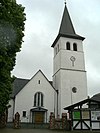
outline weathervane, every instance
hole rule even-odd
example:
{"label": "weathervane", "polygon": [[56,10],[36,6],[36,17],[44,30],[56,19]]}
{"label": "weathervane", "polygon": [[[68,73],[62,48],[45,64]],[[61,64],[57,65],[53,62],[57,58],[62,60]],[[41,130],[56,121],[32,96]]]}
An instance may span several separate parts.
{"label": "weathervane", "polygon": [[65,1],[65,6],[66,4],[66,0]]}

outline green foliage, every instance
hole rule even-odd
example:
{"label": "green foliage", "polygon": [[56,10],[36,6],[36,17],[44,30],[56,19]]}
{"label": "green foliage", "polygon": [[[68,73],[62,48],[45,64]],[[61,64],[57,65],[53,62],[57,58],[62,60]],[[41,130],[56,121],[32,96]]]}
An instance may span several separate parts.
{"label": "green foliage", "polygon": [[16,3],[16,0],[0,0],[0,114],[4,112],[9,101],[11,92],[12,92],[12,84],[13,78],[11,76],[11,71],[12,71],[14,66],[15,66],[16,57],[16,53],[19,52],[23,41],[22,39],[24,35],[23,30],[24,32],[24,27],[26,18],[25,15],[24,11],[24,7],[22,7],[22,5]]}

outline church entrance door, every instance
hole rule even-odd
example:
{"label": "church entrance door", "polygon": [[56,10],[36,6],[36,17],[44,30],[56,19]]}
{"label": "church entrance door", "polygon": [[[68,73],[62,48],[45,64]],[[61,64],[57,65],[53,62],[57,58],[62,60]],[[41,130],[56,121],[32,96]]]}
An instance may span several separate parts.
{"label": "church entrance door", "polygon": [[34,112],[34,122],[37,123],[44,123],[44,112]]}
{"label": "church entrance door", "polygon": [[35,108],[34,108],[30,110],[32,113],[32,123],[36,123],[38,124],[41,123],[39,124],[47,122],[47,111],[49,110],[39,107]]}

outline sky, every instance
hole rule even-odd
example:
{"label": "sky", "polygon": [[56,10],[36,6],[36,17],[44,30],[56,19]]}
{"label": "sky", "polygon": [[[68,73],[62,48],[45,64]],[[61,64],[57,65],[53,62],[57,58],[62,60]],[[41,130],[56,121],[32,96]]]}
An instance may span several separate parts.
{"label": "sky", "polygon": [[[17,77],[27,79],[31,79],[36,72],[37,72],[40,68],[49,80],[52,80],[53,70],[53,48],[50,47],[57,36],[59,29],[61,21],[64,8],[64,0],[16,0],[18,4],[22,4],[25,8],[26,18],[27,19],[25,23],[25,35],[23,39],[24,41],[22,45],[21,51],[17,54],[16,60],[16,64],[12,73],[14,75]],[[91,96],[95,94],[100,93],[100,0],[67,0],[67,7],[76,33],[86,38],[83,42],[85,58],[85,66],[87,73],[87,79],[88,95]]]}

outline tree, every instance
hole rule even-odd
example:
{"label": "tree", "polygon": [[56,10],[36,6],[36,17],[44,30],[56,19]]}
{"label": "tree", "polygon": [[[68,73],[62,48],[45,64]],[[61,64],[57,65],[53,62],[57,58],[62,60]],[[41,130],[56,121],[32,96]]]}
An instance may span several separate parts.
{"label": "tree", "polygon": [[0,114],[2,114],[5,110],[10,99],[10,95],[12,91],[12,84],[13,78],[11,76],[11,72],[13,69],[15,65],[16,61],[16,53],[19,52],[22,44],[23,40],[22,41],[24,34],[24,28],[25,24],[26,16],[24,12],[24,8],[25,9],[22,5],[16,3],[16,0],[0,0]]}

